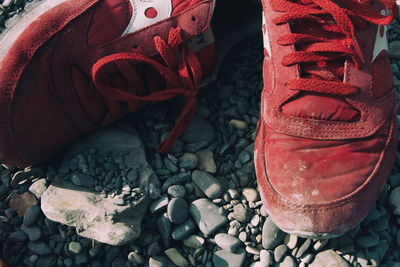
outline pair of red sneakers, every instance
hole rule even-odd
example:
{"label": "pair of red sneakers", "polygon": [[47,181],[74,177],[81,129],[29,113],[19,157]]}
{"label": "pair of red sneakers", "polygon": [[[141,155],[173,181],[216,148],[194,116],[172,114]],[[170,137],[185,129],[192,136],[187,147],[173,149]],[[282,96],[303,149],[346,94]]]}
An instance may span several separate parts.
{"label": "pair of red sneakers", "polygon": [[[375,201],[386,180],[395,157],[397,136],[395,99],[388,56],[385,26],[394,19],[398,11],[394,0],[263,0],[264,66],[264,87],[254,155],[258,184],[268,213],[278,226],[289,233],[315,238],[327,238],[342,234],[361,221]],[[182,112],[168,139],[160,145],[159,151],[165,153],[170,149],[174,141],[189,125],[196,111],[196,96],[199,90],[212,76],[215,65],[216,51],[210,23],[215,5],[213,0],[44,0],[33,2],[23,16],[14,19],[0,38],[0,161],[5,164],[22,166],[37,162],[65,146],[78,137],[110,123],[129,113],[138,111],[145,103],[165,100],[181,95],[185,98]]]}

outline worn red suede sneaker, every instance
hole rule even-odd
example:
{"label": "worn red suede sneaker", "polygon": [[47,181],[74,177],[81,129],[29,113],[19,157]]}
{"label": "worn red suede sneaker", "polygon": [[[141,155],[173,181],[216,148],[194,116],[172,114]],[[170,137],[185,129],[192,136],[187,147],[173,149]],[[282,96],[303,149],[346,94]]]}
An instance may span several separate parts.
{"label": "worn red suede sneaker", "polygon": [[285,232],[309,238],[330,238],[344,233],[362,220],[376,200],[391,170],[395,155],[397,137],[395,95],[392,85],[391,70],[387,52],[386,30],[384,26],[390,23],[399,12],[394,0],[368,0],[364,1],[346,0],[263,0],[265,57],[263,70],[264,80],[264,89],[262,94],[261,115],[256,138],[255,153],[256,172],[260,191],[266,208],[273,221]]}
{"label": "worn red suede sneaker", "polygon": [[0,163],[23,166],[40,161],[53,152],[63,147],[79,136],[110,123],[128,113],[137,111],[147,102],[166,100],[179,95],[184,96],[185,103],[181,115],[167,140],[160,145],[160,151],[165,152],[171,148],[174,139],[184,131],[193,117],[196,109],[196,96],[200,87],[212,73],[215,62],[215,45],[210,23],[214,8],[214,0],[165,0],[161,1],[145,0],[44,0],[34,2],[25,13],[12,21],[0,38],[0,136]]}

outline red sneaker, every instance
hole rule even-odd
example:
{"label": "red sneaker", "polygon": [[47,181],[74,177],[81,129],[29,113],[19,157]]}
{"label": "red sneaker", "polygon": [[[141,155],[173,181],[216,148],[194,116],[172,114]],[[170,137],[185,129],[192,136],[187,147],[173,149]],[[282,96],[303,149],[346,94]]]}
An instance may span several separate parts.
{"label": "red sneaker", "polygon": [[355,1],[351,0],[263,0],[265,57],[264,62],[264,89],[262,94],[261,117],[258,127],[255,149],[255,161],[257,178],[262,197],[269,215],[280,228],[289,233],[309,238],[330,238],[341,234],[352,228],[364,218],[376,200],[391,170],[395,157],[397,136],[395,98],[388,55],[385,25],[389,24],[397,15],[398,9],[394,0]]}
{"label": "red sneaker", "polygon": [[196,96],[201,82],[212,73],[215,61],[215,47],[210,22],[214,7],[214,0],[168,0],[158,1],[124,0],[43,0],[31,5],[25,14],[12,21],[0,38],[0,130],[0,162],[10,165],[26,165],[40,161],[53,152],[63,147],[79,136],[112,122],[128,113],[138,111],[144,102],[165,100],[180,95],[184,95],[185,103],[181,115],[169,138],[160,147],[160,151],[165,152],[172,146],[173,140],[183,132],[194,115],[196,107]]}

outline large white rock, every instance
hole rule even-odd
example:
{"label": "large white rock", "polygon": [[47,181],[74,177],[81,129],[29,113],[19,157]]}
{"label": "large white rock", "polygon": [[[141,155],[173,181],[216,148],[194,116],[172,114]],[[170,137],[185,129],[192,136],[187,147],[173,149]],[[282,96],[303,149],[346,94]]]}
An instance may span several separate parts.
{"label": "large white rock", "polygon": [[69,160],[79,154],[94,148],[99,152],[105,153],[111,151],[115,151],[127,154],[124,159],[125,164],[130,168],[137,170],[139,175],[139,183],[143,189],[144,194],[137,199],[123,205],[118,205],[113,203],[112,198],[103,198],[99,194],[87,188],[78,186],[74,184],[66,177],[59,175],[42,196],[41,199],[41,207],[45,215],[52,220],[70,226],[76,227],[77,233],[82,236],[112,245],[121,245],[129,242],[139,237],[141,230],[141,222],[150,201],[149,194],[149,185],[152,183],[159,187],[159,182],[152,169],[146,161],[144,147],[135,129],[125,124],[120,124],[100,130],[76,143],[66,154],[65,159],[63,164],[67,164]]}

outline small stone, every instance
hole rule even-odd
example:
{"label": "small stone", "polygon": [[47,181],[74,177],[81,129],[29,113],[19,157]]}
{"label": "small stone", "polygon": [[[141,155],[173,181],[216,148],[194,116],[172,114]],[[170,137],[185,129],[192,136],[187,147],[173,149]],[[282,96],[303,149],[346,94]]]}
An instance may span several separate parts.
{"label": "small stone", "polygon": [[49,246],[42,242],[29,242],[28,245],[29,250],[33,253],[38,255],[43,256],[48,255],[52,253],[52,251]]}
{"label": "small stone", "polygon": [[190,236],[183,240],[183,244],[188,247],[193,248],[201,248],[204,244],[205,241],[204,238],[194,235],[190,235]]}
{"label": "small stone", "polygon": [[107,250],[105,254],[105,258],[108,262],[112,262],[115,258],[117,258],[120,252],[120,247],[116,246],[111,246],[110,249]]}
{"label": "small stone", "polygon": [[73,266],[73,262],[72,259],[68,258],[65,258],[63,262],[66,267],[72,267]]}
{"label": "small stone", "polygon": [[154,243],[150,244],[147,250],[147,255],[151,256],[155,256],[160,254],[161,253],[161,249],[159,243],[157,242],[152,242]]}
{"label": "small stone", "polygon": [[215,241],[218,246],[227,251],[231,252],[235,252],[240,245],[241,243],[239,239],[233,236],[224,233],[220,233],[215,236]]}
{"label": "small stone", "polygon": [[158,257],[151,257],[149,260],[149,267],[163,267],[167,266],[167,260],[166,258],[161,256],[156,256]]}
{"label": "small stone", "polygon": [[286,244],[289,249],[294,249],[296,247],[298,240],[298,236],[294,235],[287,234],[284,239],[284,244]]}
{"label": "small stone", "polygon": [[35,266],[37,266],[56,267],[57,265],[57,257],[54,255],[46,255],[48,256],[43,256],[39,257],[39,258],[36,262]]}
{"label": "small stone", "polygon": [[309,267],[350,267],[350,264],[339,255],[333,250],[331,249],[327,249],[329,250],[322,251],[318,253],[313,261],[309,265]]}
{"label": "small stone", "polygon": [[[392,212],[393,212],[393,214],[400,216],[400,187],[396,187],[398,188],[393,189],[390,194],[389,197],[389,201],[390,205],[394,208]],[[399,42],[400,44],[400,41]]]}
{"label": "small stone", "polygon": [[187,143],[208,142],[212,142],[215,138],[215,130],[212,124],[203,118],[199,116],[196,116],[193,120],[188,128],[182,136],[182,140]]}
{"label": "small stone", "polygon": [[189,266],[189,262],[184,258],[178,250],[174,248],[171,248],[164,251],[164,252],[169,259],[176,265],[179,267],[185,267]]}
{"label": "small stone", "polygon": [[277,246],[274,251],[274,258],[276,262],[278,262],[282,261],[288,250],[288,247],[286,245],[282,244],[278,246]]}
{"label": "small stone", "polygon": [[322,239],[324,240],[319,240],[314,244],[313,249],[316,251],[318,251],[325,247],[326,245],[329,241],[329,239]]}
{"label": "small stone", "polygon": [[269,266],[273,264],[273,257],[271,252],[267,250],[261,250],[260,253],[260,260],[264,265]]}
{"label": "small stone", "polygon": [[179,167],[189,170],[195,169],[197,167],[198,163],[198,158],[195,154],[191,153],[186,153],[182,155],[182,156],[179,160]]}
{"label": "small stone", "polygon": [[370,248],[378,245],[379,244],[379,240],[371,236],[362,236],[357,238],[357,244],[361,246],[363,248]]}
{"label": "small stone", "polygon": [[92,176],[85,174],[72,174],[71,176],[71,180],[75,185],[85,187],[93,187],[94,185],[94,179]]}
{"label": "small stone", "polygon": [[89,258],[87,254],[88,253],[82,253],[75,256],[75,264],[78,265],[82,265],[86,264],[89,260]]}
{"label": "small stone", "polygon": [[23,231],[27,234],[30,241],[38,241],[42,236],[42,232],[41,228],[37,226],[33,226],[29,227],[25,225],[21,225],[20,229]]}
{"label": "small stone", "polygon": [[209,235],[213,233],[217,230],[222,226],[228,222],[227,218],[218,212],[218,207],[208,199],[202,198],[195,201],[191,203],[190,208],[190,212],[195,221],[199,228],[205,235]]}
{"label": "small stone", "polygon": [[239,130],[246,130],[248,128],[248,124],[244,121],[233,119],[228,123],[231,125],[236,129]]}
{"label": "small stone", "polygon": [[389,57],[393,59],[400,59],[400,41],[396,40],[391,42],[390,42],[388,46],[389,53]]}
{"label": "small stone", "polygon": [[171,234],[172,226],[167,214],[164,214],[157,219],[157,224],[158,230],[161,235],[162,241],[163,239],[164,245],[165,247],[169,247],[170,243]]}
{"label": "small stone", "polygon": [[312,241],[310,240],[312,239],[306,239],[304,242],[299,248],[296,254],[296,258],[300,258],[308,249],[310,246]]}
{"label": "small stone", "polygon": [[245,231],[241,231],[243,232],[240,232],[238,237],[240,241],[241,240],[242,242],[246,242],[247,238],[247,233]]}
{"label": "small stone", "polygon": [[260,222],[260,216],[257,214],[255,214],[250,221],[250,222],[253,226],[257,227]]}
{"label": "small stone", "polygon": [[169,196],[165,195],[160,198],[152,203],[151,202],[150,208],[150,212],[153,213],[153,214],[165,209],[166,208],[167,208],[169,202],[168,197]]}
{"label": "small stone", "polygon": [[180,224],[184,222],[187,218],[189,213],[188,206],[185,200],[184,200],[180,198],[173,198],[169,203],[167,209],[167,213],[169,218],[172,223],[176,224]]}
{"label": "small stone", "polygon": [[110,266],[115,267],[125,267],[127,266],[127,262],[124,259],[120,258],[116,258],[112,263],[112,265]]}
{"label": "small stone", "polygon": [[68,246],[68,251],[75,255],[76,255],[80,254],[82,250],[82,246],[81,243],[77,242],[70,242]]}
{"label": "small stone", "polygon": [[28,239],[28,235],[25,232],[21,231],[18,231],[11,233],[9,236],[10,239],[15,242],[22,242],[27,240]]}
{"label": "small stone", "polygon": [[128,255],[128,261],[133,264],[144,264],[145,262],[145,260],[143,256],[136,252],[130,252]]}
{"label": "small stone", "polygon": [[195,222],[191,219],[188,219],[187,221],[179,225],[172,231],[171,235],[174,240],[182,240],[189,236],[191,234],[196,231],[196,226]]}
{"label": "small stone", "polygon": [[213,151],[209,149],[205,149],[197,152],[196,155],[198,158],[198,169],[205,171],[209,173],[213,174],[217,172],[217,167],[214,159],[214,155]]}
{"label": "small stone", "polygon": [[252,188],[244,188],[242,191],[242,195],[244,196],[247,201],[257,202],[259,199],[259,195],[258,191]]}
{"label": "small stone", "polygon": [[275,224],[268,216],[263,226],[262,233],[262,246],[266,249],[273,249],[281,242],[285,235]]}
{"label": "small stone", "polygon": [[27,208],[30,206],[39,204],[38,203],[38,201],[34,195],[28,192],[26,192],[21,195],[15,194],[11,196],[9,204],[12,209],[17,212],[18,216],[23,217]]}
{"label": "small stone", "polygon": [[242,204],[238,204],[234,206],[233,216],[237,221],[242,222],[246,222],[250,220],[252,213],[251,209],[247,208]]}
{"label": "small stone", "polygon": [[214,266],[222,266],[237,267],[241,267],[243,266],[246,255],[246,253],[244,249],[239,249],[236,253],[228,252],[230,251],[221,250],[214,252],[213,259]]}
{"label": "small stone", "polygon": [[23,220],[23,224],[27,226],[33,226],[38,220],[41,214],[41,210],[39,206],[35,205],[31,205],[33,206],[30,206],[26,209]]}
{"label": "small stone", "polygon": [[297,267],[297,263],[294,258],[290,256],[286,256],[283,260],[279,265],[279,267]]}
{"label": "small stone", "polygon": [[246,252],[247,252],[253,255],[259,255],[260,251],[256,248],[250,246],[246,246]]}
{"label": "small stone", "polygon": [[29,191],[36,196],[36,198],[40,199],[41,195],[46,191],[47,187],[47,180],[43,178],[41,179],[40,179],[35,182],[29,187]]}
{"label": "small stone", "polygon": [[238,191],[234,189],[228,189],[228,193],[231,198],[233,199],[237,199],[240,195]]}
{"label": "small stone", "polygon": [[208,173],[203,171],[197,170],[195,171],[194,171],[192,175],[192,179],[193,183],[197,185],[208,198],[212,199],[217,198],[221,196],[223,192],[223,188],[220,182],[214,177]]}
{"label": "small stone", "polygon": [[173,185],[169,187],[167,191],[170,196],[177,198],[184,198],[184,197],[186,193],[185,187],[181,185]]}

